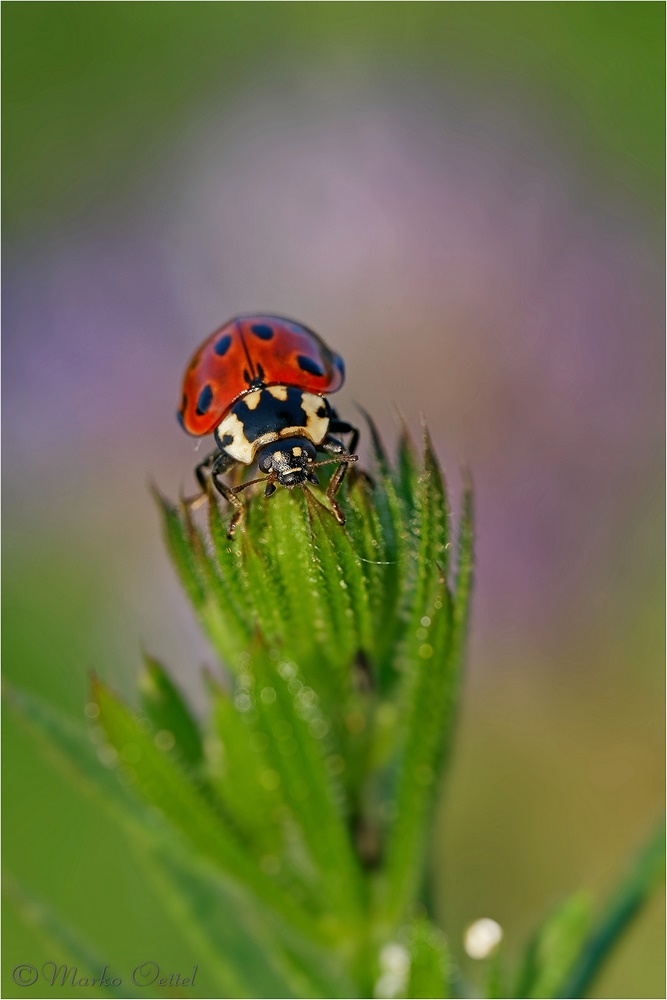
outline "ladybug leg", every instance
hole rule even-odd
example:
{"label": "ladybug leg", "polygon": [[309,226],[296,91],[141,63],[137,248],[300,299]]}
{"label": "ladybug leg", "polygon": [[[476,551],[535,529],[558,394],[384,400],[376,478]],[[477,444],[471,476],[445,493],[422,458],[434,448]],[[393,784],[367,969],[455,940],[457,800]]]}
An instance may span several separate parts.
{"label": "ladybug leg", "polygon": [[198,495],[188,498],[184,498],[184,502],[191,510],[195,510],[206,499],[207,487],[205,471],[211,468],[210,467],[220,453],[217,449],[205,457],[195,468],[194,473],[201,491]]}
{"label": "ladybug leg", "polygon": [[216,449],[204,458],[195,468],[194,473],[203,493],[206,493],[206,485],[207,481],[205,471],[210,470],[211,466],[221,453],[218,449]]}
{"label": "ladybug leg", "polygon": [[351,454],[355,453],[359,438],[360,430],[347,422],[339,420],[336,416],[330,423],[330,431],[340,434],[346,434],[350,433],[352,435],[349,444],[348,449]]}
{"label": "ladybug leg", "polygon": [[[358,443],[360,433],[359,429],[348,423],[340,420],[336,417],[330,422],[330,430],[340,434],[351,433],[351,437],[348,449],[350,453],[354,454]],[[365,470],[358,470],[358,475],[368,483],[371,488],[373,487],[373,479]]]}
{"label": "ladybug leg", "polygon": [[337,430],[340,426],[340,433],[347,433],[346,427],[353,432],[349,452],[339,440],[328,435],[319,447],[340,459],[340,463],[329,483],[326,493],[337,521],[341,526],[345,524],[345,516],[335,497],[344,479],[349,464],[357,461],[358,456],[351,453],[356,446],[359,434],[358,430],[346,424],[336,421]]}
{"label": "ladybug leg", "polygon": [[210,478],[212,483],[216,489],[228,502],[235,510],[227,532],[228,538],[232,537],[245,511],[245,506],[236,494],[238,489],[232,488],[217,477],[225,472],[235,463],[234,459],[219,451],[212,463]]}

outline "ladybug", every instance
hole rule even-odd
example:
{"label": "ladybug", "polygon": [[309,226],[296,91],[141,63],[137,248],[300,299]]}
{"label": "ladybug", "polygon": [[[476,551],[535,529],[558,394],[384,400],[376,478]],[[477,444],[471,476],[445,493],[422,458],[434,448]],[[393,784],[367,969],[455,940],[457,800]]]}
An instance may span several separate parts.
{"label": "ladybug", "polygon": [[[185,431],[197,437],[214,433],[217,448],[196,467],[195,476],[205,492],[207,473],[216,489],[235,509],[227,534],[231,537],[245,510],[238,493],[259,482],[265,483],[264,497],[270,497],[280,485],[290,490],[307,482],[318,484],[315,468],[333,462],[339,463],[326,492],[338,524],[345,524],[345,515],[335,499],[349,464],[357,461],[358,429],[338,418],[325,396],[342,388],[345,376],[344,362],[312,330],[295,321],[274,315],[256,314],[235,317],[213,332],[193,356],[185,373],[178,419]],[[256,463],[263,476],[233,488],[218,477],[238,463],[248,466]],[[348,448],[337,438],[335,434],[350,435]],[[318,452],[328,453],[333,458],[317,461]]]}

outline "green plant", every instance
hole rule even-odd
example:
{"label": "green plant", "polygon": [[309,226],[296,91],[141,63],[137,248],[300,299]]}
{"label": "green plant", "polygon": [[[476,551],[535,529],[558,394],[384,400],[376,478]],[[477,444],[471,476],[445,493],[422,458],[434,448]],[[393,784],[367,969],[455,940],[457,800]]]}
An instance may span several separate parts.
{"label": "green plant", "polygon": [[[138,710],[130,709],[96,677],[87,711],[95,723],[94,739],[27,694],[12,691],[12,705],[71,776],[93,794],[144,853],[147,868],[222,997],[444,997],[470,994],[428,909],[428,846],[433,805],[450,746],[455,719],[472,581],[472,497],[466,488],[453,561],[448,499],[427,433],[419,455],[405,433],[392,466],[371,423],[375,460],[372,482],[364,473],[350,474],[344,499],[348,522],[342,531],[316,493],[279,491],[271,501],[250,503],[246,529],[230,542],[218,503],[209,495],[207,531],[185,505],[174,506],[159,498],[170,555],[198,616],[227,673],[206,677],[209,713],[197,720],[161,663],[146,655]],[[574,896],[549,917],[529,945],[518,972],[511,978],[495,958],[486,966],[488,996],[579,996],[659,874],[660,841],[656,841],[621,889],[598,928],[591,931],[589,902]],[[96,952],[43,905],[39,925],[68,961],[94,967]],[[19,887],[13,889],[17,902],[35,911],[35,902]]]}

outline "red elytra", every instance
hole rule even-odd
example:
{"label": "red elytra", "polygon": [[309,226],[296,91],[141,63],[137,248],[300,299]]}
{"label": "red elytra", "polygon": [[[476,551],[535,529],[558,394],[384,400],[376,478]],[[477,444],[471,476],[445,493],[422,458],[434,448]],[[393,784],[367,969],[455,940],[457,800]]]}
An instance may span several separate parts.
{"label": "red elytra", "polygon": [[318,394],[329,394],[341,388],[345,377],[344,362],[312,330],[297,322],[283,317],[261,314],[233,318],[212,333],[194,354],[184,376],[182,402],[178,414],[181,425],[190,434],[200,436],[212,433],[236,400],[259,386],[283,385]]}

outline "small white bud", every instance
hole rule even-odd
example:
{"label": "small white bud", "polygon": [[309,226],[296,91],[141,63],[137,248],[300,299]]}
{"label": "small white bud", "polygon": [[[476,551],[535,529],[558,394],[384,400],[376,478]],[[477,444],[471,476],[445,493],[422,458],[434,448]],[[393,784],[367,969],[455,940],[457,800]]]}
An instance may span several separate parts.
{"label": "small white bud", "polygon": [[473,922],[467,929],[464,936],[464,947],[467,954],[473,959],[480,960],[489,957],[499,945],[503,936],[503,931],[501,927],[495,920],[488,918],[483,918]]}

